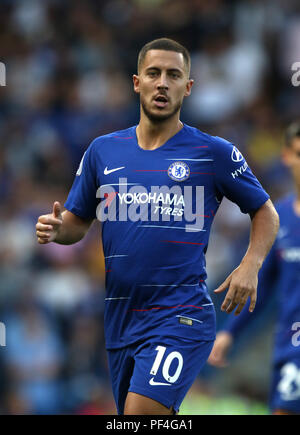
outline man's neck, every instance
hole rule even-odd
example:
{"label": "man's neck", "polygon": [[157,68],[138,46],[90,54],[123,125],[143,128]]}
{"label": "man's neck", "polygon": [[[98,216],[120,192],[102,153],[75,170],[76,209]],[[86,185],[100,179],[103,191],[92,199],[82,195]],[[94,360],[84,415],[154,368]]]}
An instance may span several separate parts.
{"label": "man's neck", "polygon": [[160,123],[155,123],[145,116],[141,116],[141,118],[136,130],[137,137],[139,146],[146,150],[153,150],[158,148],[161,146],[182,129],[183,124],[178,117],[169,119]]}

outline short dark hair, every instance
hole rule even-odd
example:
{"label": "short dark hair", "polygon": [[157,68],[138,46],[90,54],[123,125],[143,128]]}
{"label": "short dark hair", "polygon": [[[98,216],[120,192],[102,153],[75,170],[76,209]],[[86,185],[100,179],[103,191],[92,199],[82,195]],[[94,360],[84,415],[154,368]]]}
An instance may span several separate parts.
{"label": "short dark hair", "polygon": [[285,146],[290,147],[292,142],[294,138],[300,138],[300,122],[294,122],[288,126],[285,133]]}
{"label": "short dark hair", "polygon": [[190,72],[191,62],[190,55],[188,51],[184,46],[177,42],[171,39],[167,38],[160,38],[149,42],[143,46],[139,53],[137,66],[138,72],[140,69],[140,67],[143,62],[148,51],[153,50],[161,50],[172,51],[183,54],[184,61],[189,75]]}

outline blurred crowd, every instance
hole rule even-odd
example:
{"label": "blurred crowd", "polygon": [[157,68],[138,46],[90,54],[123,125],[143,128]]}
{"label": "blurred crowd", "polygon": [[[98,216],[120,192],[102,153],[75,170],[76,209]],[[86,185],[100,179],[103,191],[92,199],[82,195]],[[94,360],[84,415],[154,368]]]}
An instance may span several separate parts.
{"label": "blurred crowd", "polygon": [[[39,246],[34,235],[37,216],[50,212],[54,200],[64,202],[83,153],[93,138],[106,133],[128,127],[138,122],[139,114],[138,100],[132,89],[131,75],[136,72],[137,52],[147,41],[164,36],[172,38],[183,44],[190,50],[192,58],[192,77],[195,81],[192,94],[184,103],[182,120],[211,134],[221,136],[235,143],[246,157],[250,166],[274,201],[291,188],[291,181],[280,161],[280,150],[284,128],[291,121],[300,117],[300,89],[291,85],[292,64],[300,59],[300,4],[297,0],[95,0],[0,0],[0,60],[6,66],[6,86],[0,87],[0,320],[6,327],[6,347],[0,347],[0,414],[30,413],[35,414],[55,413],[102,414],[114,412],[103,338],[103,316],[105,271],[100,242],[100,224],[95,221],[86,239],[73,246],[49,245]],[[213,227],[213,235],[207,257],[210,290],[220,283],[236,264],[245,250],[250,219],[226,201]]]}

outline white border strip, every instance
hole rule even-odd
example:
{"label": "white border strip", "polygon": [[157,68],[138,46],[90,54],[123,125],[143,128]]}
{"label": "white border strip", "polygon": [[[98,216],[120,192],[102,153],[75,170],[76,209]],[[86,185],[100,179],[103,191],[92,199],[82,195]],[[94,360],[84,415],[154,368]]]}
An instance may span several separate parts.
{"label": "white border strip", "polygon": [[212,159],[194,159],[184,158],[180,158],[174,159],[176,158],[168,159],[170,158],[166,159],[167,160],[171,160],[186,161],[215,161]]}
{"label": "white border strip", "polygon": [[105,257],[104,256],[105,259],[119,257],[126,257],[129,255],[113,255]]}
{"label": "white border strip", "polygon": [[130,297],[118,297],[114,298],[105,298],[105,300],[127,300],[132,298]]}
{"label": "white border strip", "polygon": [[[186,230],[186,228],[184,227],[167,226],[165,225],[139,225],[139,227],[157,228],[177,229]],[[203,231],[201,232],[206,232],[206,230],[195,228],[196,229],[192,228],[189,230],[197,232]]]}

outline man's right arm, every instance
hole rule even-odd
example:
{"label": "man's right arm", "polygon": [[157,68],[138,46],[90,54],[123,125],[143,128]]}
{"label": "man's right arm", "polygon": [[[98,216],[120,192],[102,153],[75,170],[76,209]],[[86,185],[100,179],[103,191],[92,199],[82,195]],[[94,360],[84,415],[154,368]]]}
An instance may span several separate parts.
{"label": "man's right arm", "polygon": [[60,203],[57,200],[53,205],[52,213],[40,216],[36,225],[36,232],[38,243],[45,244],[52,242],[65,245],[73,244],[81,240],[85,236],[93,221],[93,219],[83,219],[66,210],[62,212]]}
{"label": "man's right arm", "polygon": [[273,295],[271,291],[274,288],[277,276],[278,268],[275,251],[275,247],[274,244],[259,274],[259,280],[257,304],[253,313],[249,312],[246,306],[238,316],[231,316],[225,323],[222,328],[218,333],[211,353],[208,360],[208,363],[217,367],[224,367],[228,365],[227,359],[227,355],[235,340],[244,330],[247,326],[257,318],[269,300]]}

